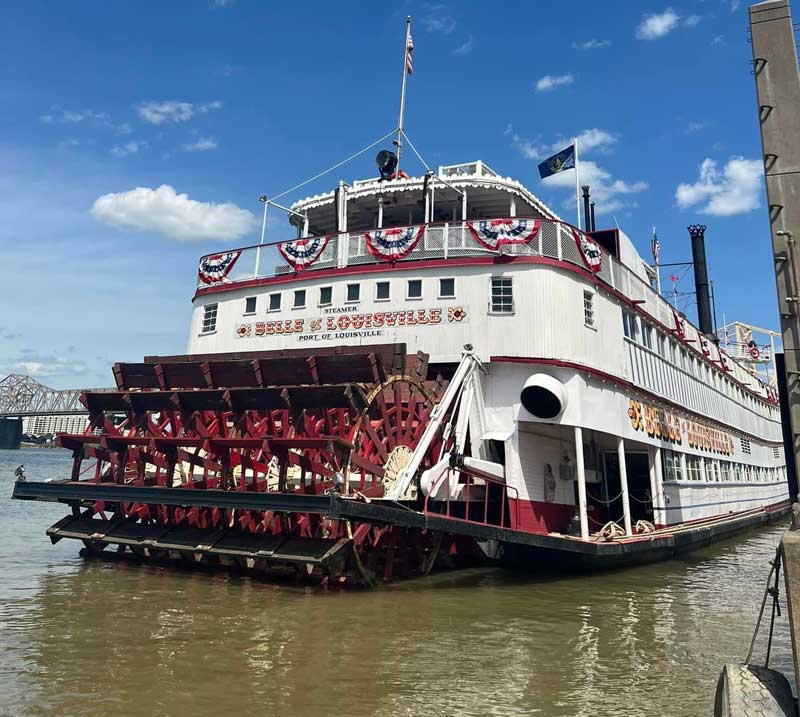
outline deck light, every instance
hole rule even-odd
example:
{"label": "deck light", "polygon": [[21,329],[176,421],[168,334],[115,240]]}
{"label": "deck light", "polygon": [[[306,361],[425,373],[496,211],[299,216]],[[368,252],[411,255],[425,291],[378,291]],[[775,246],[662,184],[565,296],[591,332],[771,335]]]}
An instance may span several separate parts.
{"label": "deck light", "polygon": [[397,167],[398,159],[396,154],[388,150],[381,150],[376,157],[376,161],[380,174],[380,180],[389,180]]}

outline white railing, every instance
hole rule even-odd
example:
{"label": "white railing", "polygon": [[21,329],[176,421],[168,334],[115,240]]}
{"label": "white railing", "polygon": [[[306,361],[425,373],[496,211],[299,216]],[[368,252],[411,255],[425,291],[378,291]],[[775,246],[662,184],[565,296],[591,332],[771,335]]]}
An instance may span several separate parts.
{"label": "white railing", "polygon": [[[499,250],[492,250],[478,242],[469,230],[467,223],[478,224],[481,220],[416,225],[413,229],[423,228],[423,235],[412,251],[394,263],[403,264],[429,260],[445,260],[497,255],[547,257],[575,265],[590,273],[580,253],[573,232],[575,228],[564,222],[542,220],[537,234],[527,243],[502,245]],[[329,235],[327,245],[316,261],[307,268],[297,271],[283,258],[278,247],[291,242],[277,242],[225,251],[239,254],[225,278],[213,284],[204,283],[198,275],[198,289],[214,286],[231,286],[241,282],[294,275],[300,277],[320,270],[387,263],[368,252],[365,235],[377,230],[367,232],[348,232]],[[672,305],[641,278],[607,252],[601,248],[602,262],[596,276],[607,285],[634,302],[664,326],[672,329],[675,325]],[[730,375],[743,385],[756,385],[756,381],[745,368],[733,361],[727,360]],[[688,342],[699,352],[699,331],[686,321]],[[711,360],[719,361],[719,352],[713,346]],[[762,387],[755,392],[764,397],[765,391]],[[200,262],[218,254],[202,256]],[[403,230],[409,227],[391,227]]]}
{"label": "white railing", "polygon": [[[503,245],[498,252],[485,247],[474,238],[464,221],[418,225],[412,228],[416,230],[424,226],[423,236],[413,250],[406,256],[396,261],[400,263],[440,259],[453,259],[466,257],[493,256],[499,253],[510,256],[544,256],[583,266],[572,232],[573,228],[566,223],[542,220],[539,230],[529,243]],[[289,242],[279,242],[250,246],[228,251],[240,253],[235,264],[221,283],[228,284],[256,279],[277,277],[295,273],[299,275],[320,270],[383,263],[368,251],[365,237],[370,232],[349,232],[329,235],[325,249],[313,264],[297,273],[280,254],[278,247]],[[603,251],[603,264],[599,274],[601,279],[613,286],[611,257]],[[198,277],[198,288],[208,286]],[[201,256],[201,261],[217,254]],[[469,220],[476,225],[480,220]],[[396,227],[404,231],[409,227]]]}

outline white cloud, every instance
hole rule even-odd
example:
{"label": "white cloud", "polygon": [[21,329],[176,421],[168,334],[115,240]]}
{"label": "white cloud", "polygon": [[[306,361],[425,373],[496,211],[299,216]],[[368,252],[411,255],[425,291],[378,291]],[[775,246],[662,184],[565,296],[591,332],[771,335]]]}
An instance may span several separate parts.
{"label": "white cloud", "polygon": [[694,27],[698,25],[702,19],[702,17],[697,15],[690,15],[682,20],[683,24],[688,27]]}
{"label": "white cloud", "polygon": [[571,73],[566,75],[556,76],[547,75],[539,79],[536,85],[536,91],[549,91],[557,87],[572,84],[574,81],[574,77]]}
{"label": "white cloud", "polygon": [[155,189],[140,187],[126,192],[106,194],[98,198],[92,206],[91,213],[97,220],[120,228],[156,232],[167,238],[179,241],[234,240],[246,235],[258,226],[258,221],[252,213],[231,203],[220,204],[201,202],[189,199],[188,194],[178,194],[171,185],[162,185]]}
{"label": "white cloud", "polygon": [[646,14],[639,25],[636,29],[636,37],[640,39],[651,40],[660,38],[668,34],[678,26],[680,18],[672,8],[667,8],[663,13],[657,14]]}
{"label": "white cloud", "polygon": [[193,143],[183,145],[183,149],[187,151],[206,151],[216,149],[218,145],[217,141],[212,137],[206,137],[204,138],[199,138]]}
{"label": "white cloud", "polygon": [[231,6],[234,4],[235,0],[212,0],[211,4],[212,8],[223,8]]}
{"label": "white cloud", "polygon": [[725,35],[717,35],[713,38],[711,42],[711,46],[719,46],[726,45]]}
{"label": "white cloud", "polygon": [[678,206],[684,209],[701,205],[697,210],[702,213],[719,216],[727,216],[745,213],[759,208],[762,189],[763,166],[761,161],[733,156],[720,172],[716,161],[706,158],[700,166],[698,182],[692,183],[680,183],[675,194]]}
{"label": "white cloud", "polygon": [[142,103],[135,108],[142,119],[152,124],[160,125],[166,122],[185,122],[189,120],[197,113],[206,113],[212,110],[222,109],[223,105],[222,101],[215,101],[198,104],[181,101],[150,101]]}
{"label": "white cloud", "polygon": [[468,39],[461,45],[452,51],[454,55],[464,55],[468,54],[472,51],[473,47],[473,37],[470,35]]}
{"label": "white cloud", "polygon": [[[630,183],[615,178],[606,170],[593,161],[580,159],[579,164],[581,185],[586,184],[590,185],[592,198],[596,203],[596,210],[598,214],[608,213],[622,208],[625,204],[620,197],[640,193],[648,189],[648,184],[642,180]],[[574,203],[575,177],[574,172],[561,172],[543,180],[546,186],[571,189],[569,202],[570,206]]]}
{"label": "white cloud", "polygon": [[[592,197],[597,202],[596,211],[600,214],[615,211],[627,205],[622,198],[645,191],[649,186],[643,181],[627,182],[613,177],[611,173],[592,160],[586,159],[586,155],[596,152],[607,152],[618,140],[618,136],[598,128],[584,129],[578,134],[580,182],[591,186]],[[510,123],[504,133],[524,158],[539,162],[554,153],[564,149],[571,143],[571,139],[560,138],[552,143],[535,142],[519,136]],[[575,174],[571,171],[566,171],[552,176],[543,181],[547,187],[570,189],[567,205],[574,206]]]}
{"label": "white cloud", "polygon": [[572,42],[572,47],[575,49],[585,50],[596,49],[607,47],[611,45],[611,42],[608,40],[600,40],[593,38],[589,40],[581,43],[577,42]]}
{"label": "white cloud", "polygon": [[48,112],[40,116],[40,120],[46,123],[55,123],[76,124],[88,120],[98,122],[105,124],[109,122],[110,114],[103,112],[99,112],[89,109],[78,111],[70,110],[66,110],[57,105],[53,105]]}
{"label": "white cloud", "polygon": [[736,12],[740,6],[740,0],[731,0],[730,4],[730,8],[731,12]]}
{"label": "white cloud", "polygon": [[708,126],[708,122],[690,121],[687,124],[685,132],[688,134],[692,134],[700,131],[704,129]]}
{"label": "white cloud", "polygon": [[110,151],[112,155],[119,158],[123,158],[131,154],[137,153],[141,149],[147,148],[148,144],[146,141],[131,141],[121,145],[113,147]]}
{"label": "white cloud", "polygon": [[132,129],[129,123],[125,123],[121,124],[116,128],[116,133],[119,135],[128,135],[132,133]]}
{"label": "white cloud", "polygon": [[[512,138],[512,146],[518,149],[524,158],[542,160],[551,154],[562,150],[572,142],[572,138],[559,138],[551,144],[538,143],[518,135],[510,123],[503,134]],[[596,128],[582,130],[577,136],[579,147],[579,156],[597,150],[606,153],[617,141],[617,137],[608,131]]]}
{"label": "white cloud", "polygon": [[447,34],[451,34],[456,27],[456,23],[452,16],[444,5],[435,5],[430,7],[428,13],[422,17],[422,24],[426,31]]}
{"label": "white cloud", "polygon": [[22,349],[19,355],[13,358],[8,362],[3,364],[4,370],[23,373],[36,377],[61,376],[75,374],[85,374],[89,369],[84,362],[73,359],[67,359],[54,354],[42,354],[30,349]]}

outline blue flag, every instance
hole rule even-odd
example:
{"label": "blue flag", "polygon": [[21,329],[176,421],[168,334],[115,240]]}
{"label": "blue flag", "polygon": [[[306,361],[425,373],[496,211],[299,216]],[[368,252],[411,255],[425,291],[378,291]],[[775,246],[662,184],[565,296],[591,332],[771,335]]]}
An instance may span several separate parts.
{"label": "blue flag", "polygon": [[575,146],[573,144],[544,161],[538,165],[540,176],[543,179],[565,170],[575,168]]}

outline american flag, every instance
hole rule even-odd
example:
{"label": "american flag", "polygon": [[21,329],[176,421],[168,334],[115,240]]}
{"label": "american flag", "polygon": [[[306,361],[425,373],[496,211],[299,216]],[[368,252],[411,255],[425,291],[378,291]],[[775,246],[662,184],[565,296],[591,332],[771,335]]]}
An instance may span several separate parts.
{"label": "american flag", "polygon": [[651,245],[654,264],[658,265],[659,261],[660,251],[660,243],[658,239],[654,228],[652,241]]}
{"label": "american flag", "polygon": [[407,37],[407,43],[405,59],[406,59],[406,68],[409,75],[413,74],[413,60],[412,62],[413,42],[412,37],[409,29]]}

